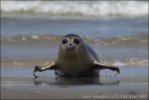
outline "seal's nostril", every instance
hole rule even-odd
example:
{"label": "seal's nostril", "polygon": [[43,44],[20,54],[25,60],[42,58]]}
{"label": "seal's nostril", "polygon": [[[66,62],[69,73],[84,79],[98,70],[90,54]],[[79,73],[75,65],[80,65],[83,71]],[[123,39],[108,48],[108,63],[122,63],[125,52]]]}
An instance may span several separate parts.
{"label": "seal's nostril", "polygon": [[72,46],[72,43],[69,43],[69,46]]}

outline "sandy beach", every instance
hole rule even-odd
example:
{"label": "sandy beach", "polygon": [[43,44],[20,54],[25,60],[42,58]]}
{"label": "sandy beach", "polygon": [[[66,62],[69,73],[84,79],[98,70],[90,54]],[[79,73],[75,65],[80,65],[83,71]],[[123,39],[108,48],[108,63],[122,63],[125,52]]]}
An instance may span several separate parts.
{"label": "sandy beach", "polygon": [[[133,68],[135,67],[122,67],[121,70],[121,74],[114,76],[116,74],[112,72],[112,73],[108,75],[104,73],[108,73],[108,70],[101,71],[100,77],[98,78],[60,78],[55,76],[54,71],[47,71],[42,73],[38,73],[36,74],[40,77],[35,79],[32,75],[32,69],[30,68],[20,68],[16,67],[10,68],[6,67],[8,68],[2,68],[1,79],[1,99],[112,99],[110,98],[117,99],[148,99],[148,82],[147,71],[148,67],[139,68],[139,67]],[[139,72],[141,71],[145,71],[143,73]],[[131,73],[129,73],[130,71],[131,69]]]}

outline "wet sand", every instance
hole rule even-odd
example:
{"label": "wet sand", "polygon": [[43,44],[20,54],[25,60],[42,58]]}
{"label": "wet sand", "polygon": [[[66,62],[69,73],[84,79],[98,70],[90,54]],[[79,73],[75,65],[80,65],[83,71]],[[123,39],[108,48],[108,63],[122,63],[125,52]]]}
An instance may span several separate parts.
{"label": "wet sand", "polygon": [[[112,99],[110,98],[117,99],[148,99],[148,75],[147,77],[148,71],[148,67],[144,67],[140,68],[136,67],[122,67],[121,70],[121,74],[118,75],[114,77],[115,73],[110,71],[106,70],[101,71],[101,77],[99,78],[59,78],[54,75],[54,71],[46,71],[42,73],[38,73],[36,74],[40,77],[36,79],[33,78],[32,73],[32,69],[27,67],[28,68],[3,68],[2,66],[1,73],[1,99]],[[107,74],[104,73],[109,73]]]}

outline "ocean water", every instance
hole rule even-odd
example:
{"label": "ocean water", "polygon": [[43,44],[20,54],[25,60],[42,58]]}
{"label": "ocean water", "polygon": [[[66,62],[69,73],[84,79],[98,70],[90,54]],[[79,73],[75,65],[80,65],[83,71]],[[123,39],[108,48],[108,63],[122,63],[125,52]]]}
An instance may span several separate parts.
{"label": "ocean water", "polygon": [[57,58],[58,48],[59,50],[59,44],[61,37],[66,34],[77,34],[81,36],[87,44],[89,44],[96,52],[103,63],[107,63],[114,64],[120,66],[126,65],[131,66],[148,66],[148,1],[85,1],[49,1],[1,1],[1,61],[6,63],[10,63],[19,62],[23,63],[27,61],[29,63],[33,63],[32,61],[46,60],[53,61]]}

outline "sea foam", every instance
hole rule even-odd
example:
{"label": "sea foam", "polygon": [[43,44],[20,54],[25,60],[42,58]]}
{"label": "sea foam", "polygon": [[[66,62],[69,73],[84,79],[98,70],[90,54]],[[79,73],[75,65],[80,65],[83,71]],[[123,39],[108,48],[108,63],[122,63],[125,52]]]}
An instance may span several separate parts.
{"label": "sea foam", "polygon": [[71,15],[76,16],[95,17],[100,17],[122,16],[128,17],[129,16],[133,17],[140,16],[144,16],[148,15],[148,1],[1,1],[1,9],[2,13],[22,13],[20,14],[24,13],[28,15],[30,14],[49,15],[47,16],[54,15],[62,16]]}

